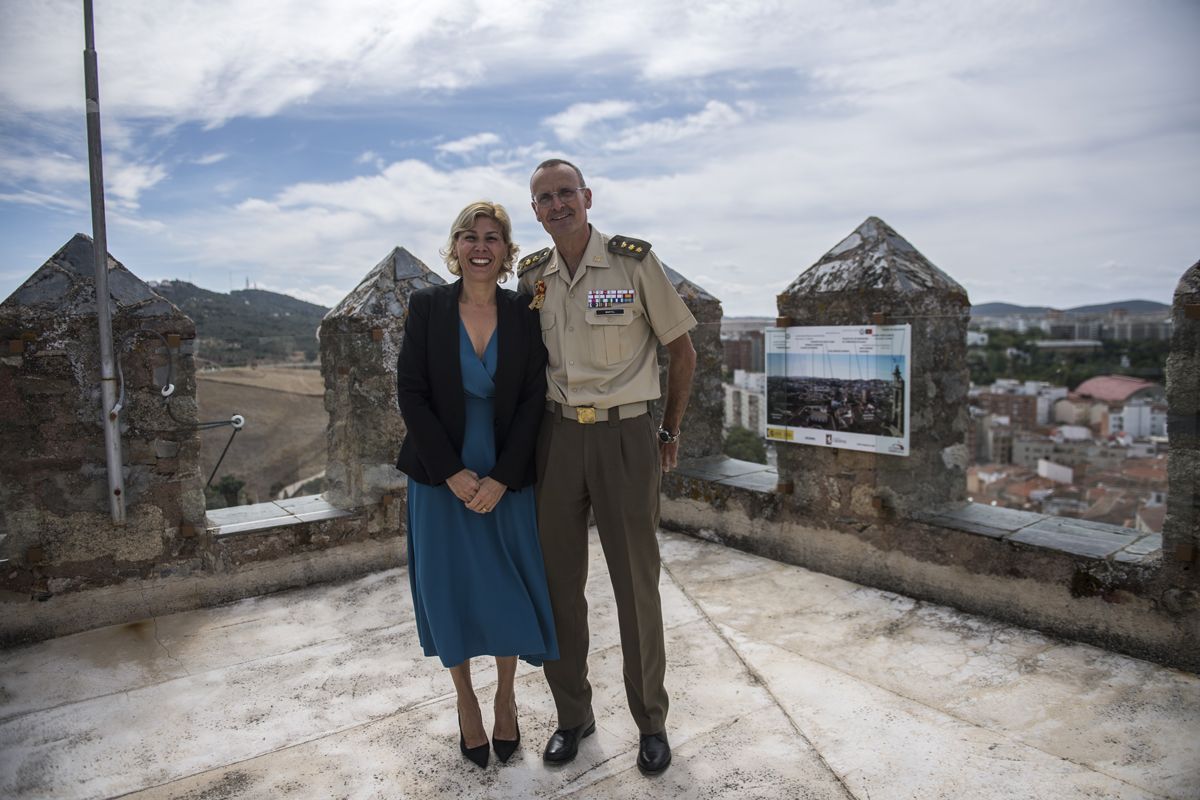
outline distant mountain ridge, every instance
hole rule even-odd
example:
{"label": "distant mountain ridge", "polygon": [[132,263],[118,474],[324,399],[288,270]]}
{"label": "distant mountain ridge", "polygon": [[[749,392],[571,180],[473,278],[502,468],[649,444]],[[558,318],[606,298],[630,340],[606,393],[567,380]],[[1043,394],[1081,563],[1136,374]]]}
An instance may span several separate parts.
{"label": "distant mountain ridge", "polygon": [[295,353],[303,352],[308,360],[315,360],[317,349],[316,334],[321,320],[329,309],[279,293],[255,289],[234,290],[228,294],[210,291],[181,280],[149,281],[153,290],[175,305],[195,322],[198,337],[201,341],[200,357],[224,364],[239,364],[254,360],[287,360],[295,358]]}
{"label": "distant mountain ridge", "polygon": [[[1059,310],[1046,306],[1024,306],[1002,302],[991,302],[972,306],[971,311],[972,316],[1006,316],[1013,315],[1042,316],[1053,311],[1071,315],[1103,314],[1116,309],[1123,309],[1132,314],[1162,313],[1170,314],[1170,306],[1162,303],[1144,300],[1128,300],[1082,306]],[[724,321],[748,325],[761,322],[774,322],[775,317],[749,316],[725,316]]]}
{"label": "distant mountain ridge", "polygon": [[[1074,315],[1093,314],[1104,314],[1117,309],[1123,309],[1131,314],[1170,313],[1170,306],[1162,303],[1144,300],[1127,300],[1100,304],[1087,305],[1066,309],[1061,309],[1061,313]],[[1000,302],[973,305],[971,311],[972,316],[999,316],[1022,315],[1040,316],[1057,309],[1043,306],[1022,306]]]}

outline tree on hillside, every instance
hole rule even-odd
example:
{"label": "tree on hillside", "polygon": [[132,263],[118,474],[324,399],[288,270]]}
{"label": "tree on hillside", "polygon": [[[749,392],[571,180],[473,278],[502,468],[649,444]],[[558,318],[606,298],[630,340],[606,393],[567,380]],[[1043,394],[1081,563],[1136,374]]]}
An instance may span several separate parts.
{"label": "tree on hillside", "polygon": [[766,450],[764,440],[752,431],[739,426],[734,426],[729,429],[724,442],[723,451],[725,455],[740,460],[763,464],[767,463]]}
{"label": "tree on hillside", "polygon": [[214,486],[206,487],[205,491],[207,508],[213,508],[230,507],[239,505],[241,493],[246,482],[232,475],[223,475]]}
{"label": "tree on hillside", "polygon": [[1165,379],[1165,361],[1170,349],[1170,341],[1126,341],[1104,340],[1096,352],[1059,352],[1037,348],[1035,342],[1045,336],[1039,331],[1016,332],[989,328],[987,345],[969,348],[967,356],[971,380],[977,386],[989,385],[999,378],[1045,381],[1071,389],[1091,377],[1108,374],[1129,375],[1160,383]]}

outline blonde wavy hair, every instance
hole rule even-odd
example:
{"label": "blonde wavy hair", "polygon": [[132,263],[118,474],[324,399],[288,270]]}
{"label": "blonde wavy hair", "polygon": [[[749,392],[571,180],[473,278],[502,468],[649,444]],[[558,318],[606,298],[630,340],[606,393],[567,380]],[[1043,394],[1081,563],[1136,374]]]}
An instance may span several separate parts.
{"label": "blonde wavy hair", "polygon": [[446,245],[440,252],[450,273],[456,276],[461,276],[461,269],[455,249],[456,240],[460,234],[471,229],[477,217],[484,216],[495,220],[501,228],[503,238],[508,247],[508,252],[498,275],[498,282],[503,283],[513,274],[513,264],[520,248],[512,242],[512,224],[508,212],[501,204],[482,200],[469,204],[458,214],[452,225]]}

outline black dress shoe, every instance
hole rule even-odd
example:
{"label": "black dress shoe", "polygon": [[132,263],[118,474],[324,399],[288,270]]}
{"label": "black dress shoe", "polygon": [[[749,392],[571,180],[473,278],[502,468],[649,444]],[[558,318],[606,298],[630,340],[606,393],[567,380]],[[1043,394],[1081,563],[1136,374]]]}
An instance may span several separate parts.
{"label": "black dress shoe", "polygon": [[510,758],[517,748],[520,742],[519,722],[517,722],[516,739],[512,740],[507,740],[498,738],[493,735],[492,744],[497,756],[501,761],[506,763]]}
{"label": "black dress shoe", "polygon": [[461,723],[461,718],[459,718],[460,740],[460,750],[463,755],[479,767],[486,768],[489,760],[489,744],[486,742],[479,746],[468,748],[465,742],[465,738],[462,732]]}
{"label": "black dress shoe", "polygon": [[590,735],[595,731],[595,722],[594,717],[590,717],[587,721],[578,726],[571,728],[560,728],[555,731],[546,746],[543,756],[544,761],[550,763],[566,763],[574,759],[577,754],[580,740]]}
{"label": "black dress shoe", "polygon": [[665,731],[655,734],[641,735],[637,765],[644,774],[651,775],[661,773],[671,764],[671,750]]}

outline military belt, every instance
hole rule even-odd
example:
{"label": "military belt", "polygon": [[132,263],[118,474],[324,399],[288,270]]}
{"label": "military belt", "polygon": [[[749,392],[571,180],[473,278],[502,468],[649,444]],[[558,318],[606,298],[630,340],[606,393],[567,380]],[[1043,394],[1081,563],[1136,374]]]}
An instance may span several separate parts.
{"label": "military belt", "polygon": [[570,406],[552,401],[547,401],[547,410],[561,414],[563,418],[578,422],[582,424],[591,424],[601,421],[607,421],[614,416],[618,419],[627,419],[639,416],[648,412],[648,403],[644,401],[621,405],[611,408],[597,408],[589,406]]}

